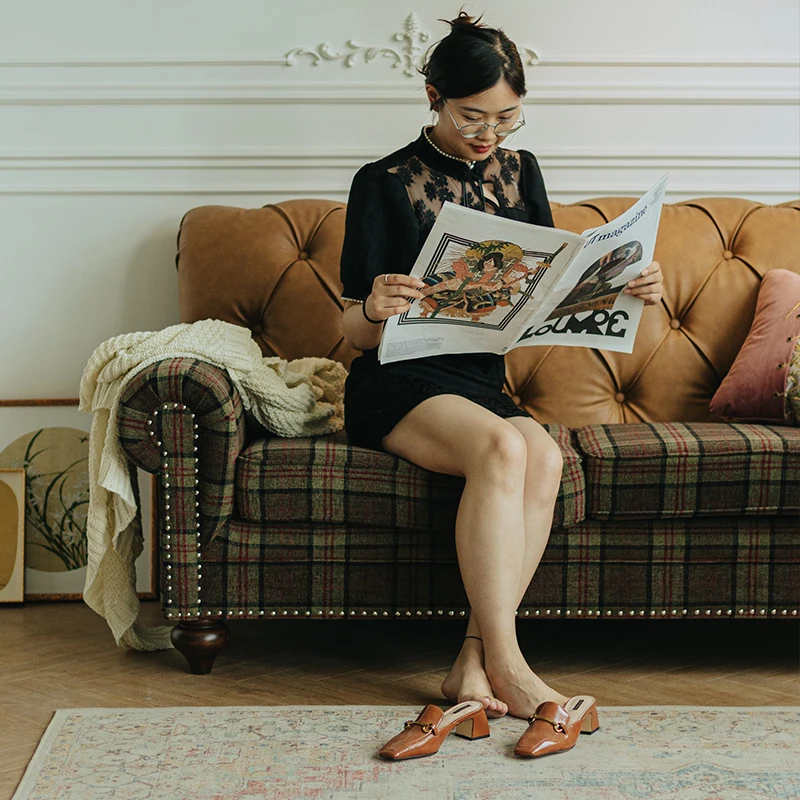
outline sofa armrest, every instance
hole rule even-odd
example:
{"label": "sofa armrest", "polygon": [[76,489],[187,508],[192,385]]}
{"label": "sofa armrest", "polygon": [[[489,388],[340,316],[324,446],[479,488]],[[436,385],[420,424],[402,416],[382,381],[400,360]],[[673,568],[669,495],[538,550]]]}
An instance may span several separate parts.
{"label": "sofa armrest", "polygon": [[194,538],[200,532],[200,544],[205,545],[211,541],[233,513],[235,464],[245,442],[245,424],[241,398],[225,371],[198,359],[175,358],[161,361],[146,367],[131,380],[121,397],[118,414],[118,429],[121,446],[131,462],[149,473],[162,473],[163,502],[171,504],[172,509],[163,509],[165,529]]}

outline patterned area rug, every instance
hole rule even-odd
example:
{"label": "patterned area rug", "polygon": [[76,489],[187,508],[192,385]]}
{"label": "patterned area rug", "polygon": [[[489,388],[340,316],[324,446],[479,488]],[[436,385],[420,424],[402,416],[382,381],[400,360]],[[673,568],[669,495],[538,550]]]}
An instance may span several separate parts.
{"label": "patterned area rug", "polygon": [[318,800],[534,800],[775,800],[800,798],[800,708],[600,707],[601,731],[582,737],[571,752],[531,760],[515,758],[512,749],[527,723],[510,717],[491,721],[491,737],[473,742],[450,735],[434,757],[385,763],[374,753],[421,709],[389,706],[272,707],[84,709],[56,711],[13,800],[242,800],[314,798]]}

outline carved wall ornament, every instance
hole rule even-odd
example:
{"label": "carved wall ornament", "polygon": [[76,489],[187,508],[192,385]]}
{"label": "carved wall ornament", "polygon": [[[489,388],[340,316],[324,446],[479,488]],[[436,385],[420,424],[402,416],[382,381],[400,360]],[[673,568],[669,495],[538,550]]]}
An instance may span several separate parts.
{"label": "carved wall ornament", "polygon": [[[403,44],[400,48],[358,45],[352,38],[345,43],[346,51],[337,53],[330,43],[322,43],[316,49],[296,48],[285,54],[285,66],[296,66],[298,57],[309,56],[312,60],[312,66],[317,66],[323,61],[342,61],[347,68],[355,65],[357,57],[364,55],[364,63],[368,63],[379,57],[390,58],[393,62],[393,68],[401,68],[404,75],[411,78],[418,77],[418,69],[422,66],[424,53],[422,45],[430,41],[431,34],[421,28],[420,21],[416,14],[412,12],[405,19],[402,30],[396,32],[391,36],[391,40]],[[529,48],[521,48],[521,54],[526,64],[533,65],[539,63],[539,56]]]}
{"label": "carved wall ornament", "polygon": [[526,47],[520,47],[519,49],[521,58],[526,66],[537,66],[540,62],[540,56],[533,49]]}

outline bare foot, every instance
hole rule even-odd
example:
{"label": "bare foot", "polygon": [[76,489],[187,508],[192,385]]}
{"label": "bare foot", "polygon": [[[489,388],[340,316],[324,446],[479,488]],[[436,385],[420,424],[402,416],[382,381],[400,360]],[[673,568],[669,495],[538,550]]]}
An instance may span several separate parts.
{"label": "bare foot", "polygon": [[476,700],[483,703],[488,718],[504,717],[508,710],[507,705],[496,697],[483,666],[483,655],[481,643],[473,639],[467,639],[464,644],[450,672],[443,682],[441,688],[443,694],[452,704],[469,700]]}
{"label": "bare foot", "polygon": [[570,698],[556,692],[537,676],[524,661],[520,663],[487,666],[486,672],[496,697],[507,705],[509,715],[526,719],[534,713],[539,704],[545,701],[554,701],[562,705]]}

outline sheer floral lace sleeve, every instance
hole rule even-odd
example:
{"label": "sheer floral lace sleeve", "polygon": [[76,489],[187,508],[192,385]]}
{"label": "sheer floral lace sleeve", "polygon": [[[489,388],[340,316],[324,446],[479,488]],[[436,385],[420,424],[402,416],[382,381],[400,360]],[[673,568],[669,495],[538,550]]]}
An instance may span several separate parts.
{"label": "sheer floral lace sleeve", "polygon": [[541,226],[554,227],[553,218],[542,175],[537,161],[534,155],[526,150],[518,150],[521,162],[520,191],[528,211],[528,221]]}
{"label": "sheer floral lace sleeve", "polygon": [[409,273],[417,255],[418,233],[417,220],[409,201],[404,187],[397,177],[391,174],[379,163],[369,163],[356,173],[351,186],[346,213],[344,239],[340,265],[340,276],[343,287],[341,299],[362,302],[370,292],[375,276],[385,273]]}

